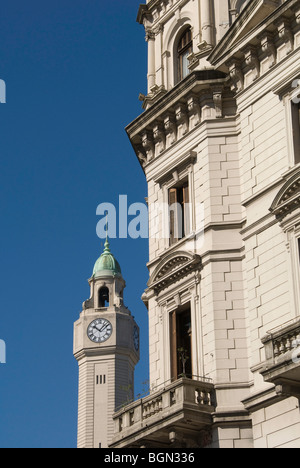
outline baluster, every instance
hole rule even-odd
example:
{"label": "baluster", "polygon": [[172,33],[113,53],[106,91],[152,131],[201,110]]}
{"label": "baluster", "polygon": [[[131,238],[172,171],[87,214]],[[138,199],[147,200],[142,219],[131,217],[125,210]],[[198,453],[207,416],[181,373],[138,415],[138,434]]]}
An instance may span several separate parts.
{"label": "baluster", "polygon": [[283,338],[280,343],[279,352],[280,355],[285,353],[285,344]]}
{"label": "baluster", "polygon": [[279,352],[279,348],[277,340],[275,343],[274,341],[274,356],[277,357],[278,357],[280,353]]}
{"label": "baluster", "polygon": [[291,350],[292,348],[292,341],[290,336],[288,336],[286,342],[286,350],[287,352]]}

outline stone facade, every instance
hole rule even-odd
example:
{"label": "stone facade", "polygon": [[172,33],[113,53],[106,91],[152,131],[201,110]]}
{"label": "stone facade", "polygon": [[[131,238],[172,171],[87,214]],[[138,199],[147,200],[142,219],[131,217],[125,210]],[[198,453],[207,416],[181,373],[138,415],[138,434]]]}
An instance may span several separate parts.
{"label": "stone facade", "polygon": [[[149,49],[148,96],[141,96],[145,112],[126,129],[148,183],[148,201],[150,213],[149,280],[143,299],[149,312],[151,394],[144,400],[132,404],[115,415],[115,434],[112,447],[164,447],[253,448],[300,447],[300,369],[297,348],[300,344],[299,296],[300,196],[300,114],[297,88],[300,75],[300,0],[270,0],[230,1],[230,9],[223,0],[151,0],[139,8],[138,21],[145,26]],[[190,26],[192,33],[192,51],[187,58],[189,73],[178,80],[178,63],[184,59],[177,54],[177,41]],[[172,195],[183,210],[184,232],[172,242],[166,232],[179,223],[176,212],[172,217],[166,216]],[[186,418],[185,410],[201,414],[190,428],[182,423]],[[143,417],[143,407],[151,407],[150,413]],[[183,347],[188,355],[184,363]]]}

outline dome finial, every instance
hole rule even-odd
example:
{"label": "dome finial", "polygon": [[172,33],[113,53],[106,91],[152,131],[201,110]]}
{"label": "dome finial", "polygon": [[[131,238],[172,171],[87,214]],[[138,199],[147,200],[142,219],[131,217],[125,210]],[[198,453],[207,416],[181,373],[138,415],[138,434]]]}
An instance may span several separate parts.
{"label": "dome finial", "polygon": [[106,211],[106,240],[104,245],[105,249],[104,247],[104,253],[110,253],[111,251],[110,252],[110,247],[108,233],[108,211]]}
{"label": "dome finial", "polygon": [[106,240],[104,246],[104,250],[100,257],[95,264],[93,272],[93,278],[108,277],[122,277],[121,269],[119,264],[111,252],[110,248],[108,232],[108,216],[107,218],[108,213],[106,213]]}

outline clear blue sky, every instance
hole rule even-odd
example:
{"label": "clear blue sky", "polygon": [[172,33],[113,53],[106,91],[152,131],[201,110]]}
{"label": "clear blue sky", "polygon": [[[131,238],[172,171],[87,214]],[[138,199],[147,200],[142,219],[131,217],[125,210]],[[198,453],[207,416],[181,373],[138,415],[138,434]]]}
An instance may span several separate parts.
{"label": "clear blue sky", "polygon": [[[0,26],[0,78],[7,83],[7,104],[0,104],[1,279],[0,339],[7,341],[7,365],[0,365],[0,447],[75,447],[77,424],[77,363],[72,355],[73,341],[73,322],[78,318],[83,301],[89,297],[88,279],[92,273],[93,266],[102,249],[101,241],[96,237],[96,207],[103,202],[117,203],[119,194],[127,194],[129,203],[142,202],[147,195],[145,179],[124,129],[133,120],[142,112],[138,94],[146,91],[146,47],[143,28],[136,23],[139,0],[12,0],[1,3]],[[121,265],[127,285],[125,301],[142,329],[142,359],[136,371],[136,392],[140,392],[148,375],[148,346],[147,311],[140,298],[146,286],[148,250],[147,240],[113,240],[110,247]]]}

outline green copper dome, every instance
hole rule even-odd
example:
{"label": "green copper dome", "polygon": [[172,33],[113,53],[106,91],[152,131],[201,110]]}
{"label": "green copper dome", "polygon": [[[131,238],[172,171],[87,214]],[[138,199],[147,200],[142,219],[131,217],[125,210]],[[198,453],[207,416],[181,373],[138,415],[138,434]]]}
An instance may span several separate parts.
{"label": "green copper dome", "polygon": [[104,251],[98,260],[96,261],[93,272],[93,277],[96,278],[111,276],[115,277],[118,276],[122,276],[121,271],[120,265],[114,257],[110,250],[109,243],[106,239]]}

